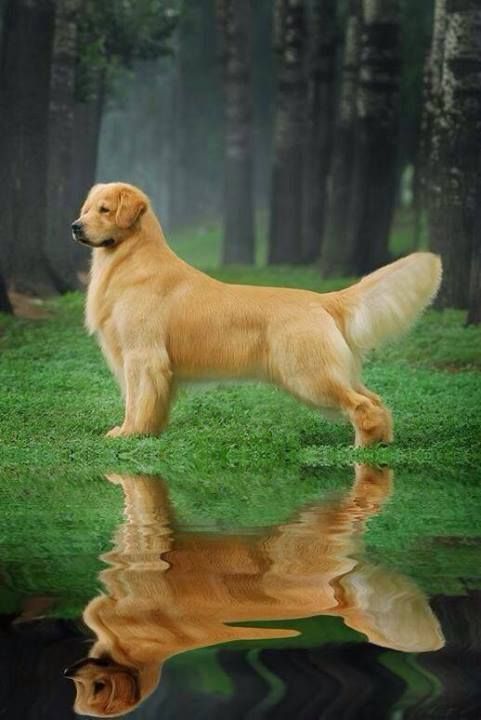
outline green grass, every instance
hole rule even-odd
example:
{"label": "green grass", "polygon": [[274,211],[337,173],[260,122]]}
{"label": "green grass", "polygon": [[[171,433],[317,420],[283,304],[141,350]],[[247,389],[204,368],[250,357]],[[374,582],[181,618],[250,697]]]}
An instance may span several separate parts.
{"label": "green grass", "polygon": [[[467,585],[479,586],[478,547],[481,488],[479,477],[481,426],[481,329],[464,327],[461,312],[429,312],[407,338],[376,353],[366,365],[366,384],[382,394],[395,413],[396,441],[392,446],[353,451],[351,427],[332,423],[276,389],[258,384],[196,386],[180,391],[167,432],[160,438],[104,439],[104,432],[122,419],[122,405],[117,388],[93,339],[86,336],[82,321],[83,296],[76,293],[48,303],[51,317],[37,321],[2,317],[0,332],[0,546],[2,550],[0,606],[6,609],[17,606],[20,598],[36,591],[58,597],[59,612],[75,615],[97,590],[98,554],[107,549],[122,512],[122,493],[104,480],[107,472],[154,473],[166,478],[180,523],[222,529],[244,526],[265,526],[286,520],[298,506],[351,485],[353,460],[392,465],[395,471],[395,491],[385,510],[370,523],[366,546],[371,557],[416,577],[430,592],[445,590],[457,592]],[[315,268],[238,268],[216,271],[217,277],[233,281],[296,286],[324,290],[342,286],[347,281],[321,282]]]}
{"label": "green grass", "polygon": [[394,411],[397,441],[392,447],[353,451],[351,427],[327,422],[322,416],[274,388],[258,384],[214,386],[204,385],[179,392],[168,431],[160,438],[105,440],[102,434],[122,418],[122,403],[114,382],[93,339],[87,337],[82,325],[82,296],[73,294],[51,303],[51,318],[33,321],[6,319],[1,340],[0,386],[4,389],[0,398],[2,451],[0,466],[12,468],[27,464],[38,466],[79,466],[101,471],[110,465],[156,472],[168,467],[215,477],[250,466],[261,477],[274,467],[297,468],[306,463],[346,463],[361,459],[385,463],[478,462],[479,456],[481,389],[481,329],[463,327],[460,313],[428,313],[411,335],[398,344],[379,352],[366,366],[366,383],[381,394]]}

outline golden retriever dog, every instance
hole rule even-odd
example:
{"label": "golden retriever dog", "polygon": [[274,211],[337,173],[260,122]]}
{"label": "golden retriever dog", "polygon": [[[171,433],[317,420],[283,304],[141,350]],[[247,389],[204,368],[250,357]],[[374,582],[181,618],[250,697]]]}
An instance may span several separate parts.
{"label": "golden retriever dog", "polygon": [[[111,717],[130,712],[157,688],[164,662],[178,653],[237,640],[289,638],[299,634],[294,630],[275,628],[276,621],[324,615],[341,617],[346,625],[366,635],[373,644],[406,652],[436,651],[445,644],[441,628],[424,595],[412,581],[396,572],[372,564],[360,558],[359,553],[365,521],[378,512],[391,490],[391,472],[357,465],[354,486],[342,496],[304,508],[292,521],[252,535],[213,535],[201,532],[173,531],[167,492],[162,481],[153,477],[109,476],[110,480],[123,488],[126,518],[117,531],[114,549],[102,557],[110,566],[99,574],[106,592],[93,599],[84,610],[84,620],[96,638],[88,656],[64,672],[76,685],[75,712],[97,717]],[[271,621],[275,627],[237,626],[258,620]]]}
{"label": "golden retriever dog", "polygon": [[225,284],[209,277],[180,259],[169,247],[147,197],[139,189],[124,183],[96,184],[89,193],[78,219],[72,225],[74,238],[94,248],[86,308],[86,324],[90,333],[96,334],[107,361],[119,383],[126,403],[123,423],[108,432],[109,437],[159,433],[165,428],[176,383],[188,380],[208,378],[252,378],[274,383],[314,408],[340,410],[354,425],[356,446],[392,441],[391,415],[377,395],[366,388],[361,381],[361,362],[364,354],[384,341],[405,331],[435,296],[441,280],[440,258],[430,253],[415,253],[374,272],[346,290],[323,294],[302,290]]}

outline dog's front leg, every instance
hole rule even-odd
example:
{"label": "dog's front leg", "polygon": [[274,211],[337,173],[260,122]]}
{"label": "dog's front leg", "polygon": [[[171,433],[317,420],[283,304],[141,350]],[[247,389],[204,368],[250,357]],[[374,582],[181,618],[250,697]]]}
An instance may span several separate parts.
{"label": "dog's front leg", "polygon": [[134,435],[158,435],[167,423],[172,393],[172,373],[168,356],[165,350],[149,350],[143,351],[132,351],[126,354],[124,368],[125,392],[125,415],[123,424],[119,427],[115,427],[107,433],[107,437],[114,437]]}

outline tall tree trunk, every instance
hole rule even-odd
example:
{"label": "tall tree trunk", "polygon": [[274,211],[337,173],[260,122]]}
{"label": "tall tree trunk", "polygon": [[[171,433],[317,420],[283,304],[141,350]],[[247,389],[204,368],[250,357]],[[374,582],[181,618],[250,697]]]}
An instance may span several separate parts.
{"label": "tall tree trunk", "polygon": [[0,235],[7,277],[18,291],[46,293],[54,290],[44,251],[47,159],[49,78],[53,23],[53,11],[51,3],[46,0],[10,0],[6,9],[2,47],[0,87],[0,184],[2,188],[0,195]]}
{"label": "tall tree trunk", "polygon": [[278,53],[278,78],[277,103],[275,115],[273,171],[272,179],[268,261],[272,264],[283,263],[298,263],[302,261],[303,181],[303,155],[305,139],[306,117],[305,111],[306,91],[305,62],[306,36],[306,25],[304,0],[276,0],[275,5],[276,49]]}
{"label": "tall tree trunk", "polygon": [[427,207],[428,169],[432,128],[432,74],[431,51],[427,51],[423,67],[423,78],[422,107],[420,125],[418,146],[415,165],[413,184],[414,235],[414,246],[419,248],[421,240],[423,210]]}
{"label": "tall tree trunk", "polygon": [[481,135],[481,7],[472,0],[448,0],[446,4],[446,28],[441,89],[441,102],[442,122],[438,123],[436,136],[433,140],[435,159],[434,169],[439,171],[429,179],[433,190],[434,200],[430,209],[430,237],[432,247],[442,255],[444,271],[443,282],[438,302],[439,306],[464,308],[468,307],[470,270],[476,229],[476,206],[479,201],[481,180],[479,158],[479,139]]}
{"label": "tall tree trunk", "polygon": [[82,0],[57,0],[52,58],[50,87],[48,176],[47,191],[47,233],[45,247],[53,278],[58,291],[63,292],[76,288],[78,284],[74,259],[75,252],[70,229],[71,223],[77,213],[72,201],[72,163],[74,143],[75,71],[77,48],[77,23]]}
{"label": "tall tree trunk", "polygon": [[481,197],[479,197],[477,211],[476,210],[477,219],[475,226],[475,232],[473,238],[473,248],[472,253],[470,277],[469,300],[468,307],[467,324],[481,324],[481,220],[479,208],[481,204]]}
{"label": "tall tree trunk", "polygon": [[13,310],[9,297],[7,293],[7,287],[3,275],[0,274],[0,312],[12,314]]}
{"label": "tall tree trunk", "polygon": [[324,276],[348,275],[352,268],[353,249],[348,243],[350,236],[348,232],[349,227],[350,209],[353,187],[353,161],[356,144],[357,114],[357,93],[360,51],[360,29],[361,25],[360,0],[350,0],[349,10],[346,23],[339,103],[335,130],[334,147],[329,184],[327,216],[325,237],[321,255],[321,271]]}
{"label": "tall tree trunk", "polygon": [[251,0],[217,0],[219,24],[222,41],[225,99],[224,232],[222,260],[224,264],[236,263],[251,264],[255,262],[255,243],[253,197],[252,116],[251,59],[252,46],[251,37]]}
{"label": "tall tree trunk", "polygon": [[3,42],[5,26],[6,10],[10,0],[0,0],[0,57],[2,57],[3,47]]}
{"label": "tall tree trunk", "polygon": [[478,151],[478,172],[477,197],[475,202],[474,223],[472,238],[472,246],[468,305],[467,324],[481,325],[481,184],[480,180],[481,176],[481,155]]}
{"label": "tall tree trunk", "polygon": [[389,256],[389,240],[397,192],[398,168],[397,161],[399,134],[401,57],[400,48],[400,0],[362,0],[362,27],[360,69],[357,102],[359,135],[355,162],[351,233],[354,252],[352,270],[354,274],[366,273],[385,263]]}
{"label": "tall tree trunk", "polygon": [[307,264],[316,261],[320,256],[325,224],[327,185],[331,159],[334,107],[334,88],[336,53],[336,4],[334,0],[314,0],[310,22],[310,40],[308,70],[307,113],[307,135],[305,165],[303,244],[303,259]]}
{"label": "tall tree trunk", "polygon": [[[426,64],[425,97],[422,137],[424,170],[423,175],[423,198],[427,213],[429,241],[432,250],[440,253],[440,248],[435,246],[440,235],[438,225],[441,220],[439,209],[441,205],[442,187],[442,162],[441,158],[444,115],[442,87],[446,24],[446,10],[447,0],[435,0],[432,41],[430,53]],[[440,305],[441,292],[436,299],[436,305]]]}
{"label": "tall tree trunk", "polygon": [[424,91],[420,151],[421,179],[421,190],[423,197],[423,203],[428,210],[428,219],[430,223],[432,219],[431,208],[435,208],[439,201],[440,187],[438,183],[440,139],[440,135],[442,124],[442,75],[446,21],[446,0],[435,0],[435,7],[432,38],[430,51],[426,59],[424,74]]}

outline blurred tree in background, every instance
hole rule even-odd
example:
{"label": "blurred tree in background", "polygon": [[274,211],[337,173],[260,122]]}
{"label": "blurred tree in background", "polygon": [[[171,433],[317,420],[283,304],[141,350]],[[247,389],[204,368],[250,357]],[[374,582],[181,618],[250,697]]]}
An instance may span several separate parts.
{"label": "blurred tree in background", "polygon": [[54,285],[60,292],[75,288],[78,282],[75,268],[74,244],[65,242],[65,230],[74,214],[75,201],[72,197],[70,179],[75,172],[73,155],[74,145],[75,76],[77,49],[78,17],[82,9],[82,0],[58,0],[55,9],[53,43],[51,55],[48,121],[48,146],[46,220],[45,252]]}
{"label": "blurred tree in background", "polygon": [[[91,133],[84,131],[75,112],[77,100],[86,100],[79,91],[109,79],[108,72],[113,72],[120,66],[127,66],[135,59],[155,56],[165,51],[166,41],[174,28],[176,13],[171,3],[145,0],[127,2],[80,0],[8,0],[3,4],[0,79],[0,148],[2,180],[6,191],[0,202],[0,228],[5,260],[4,272],[17,290],[32,292],[62,292],[77,287],[78,253],[68,241],[68,229],[80,199],[72,196],[81,183],[76,178],[77,158],[84,154],[83,138],[88,146]],[[95,164],[90,162],[90,177],[83,171],[82,195],[95,179]]]}
{"label": "blurred tree in background", "polygon": [[218,21],[221,40],[224,72],[225,108],[224,242],[222,259],[225,264],[235,263],[252,264],[255,260],[254,215],[253,200],[252,86],[251,82],[252,26],[251,0],[217,0]]}
{"label": "blurred tree in background", "polygon": [[[480,197],[481,61],[481,8],[472,0],[196,0],[0,0],[0,169],[3,191],[0,201],[1,258],[0,307],[8,310],[5,287],[31,293],[63,292],[78,286],[78,272],[86,266],[87,254],[69,240],[69,226],[93,181],[127,180],[144,187],[168,229],[200,227],[224,217],[222,263],[253,263],[266,246],[268,263],[317,263],[323,276],[359,275],[410,249],[429,246],[443,255],[445,276],[439,305],[467,308],[469,322],[481,321]],[[393,244],[393,226],[403,241]]]}
{"label": "blurred tree in background", "polygon": [[21,291],[46,293],[54,290],[45,254],[44,243],[46,232],[46,182],[48,162],[48,119],[51,51],[53,39],[54,8],[48,0],[7,0],[3,7],[2,40],[2,51],[0,71],[0,166],[2,193],[0,193],[0,235],[2,246],[3,270],[12,284]]}
{"label": "blurred tree in background", "polygon": [[444,280],[439,300],[440,306],[466,308],[470,306],[469,321],[475,321],[479,310],[479,238],[480,232],[478,207],[481,198],[480,149],[481,125],[481,6],[469,0],[437,0],[431,57],[431,85],[428,99],[430,123],[426,129],[430,134],[426,141],[430,151],[427,169],[427,189],[431,245],[443,258]]}
{"label": "blurred tree in background", "polygon": [[303,236],[302,260],[307,263],[315,262],[319,258],[323,241],[327,195],[327,183],[330,170],[335,102],[335,89],[337,30],[336,0],[313,0],[308,7],[308,54],[307,77],[307,126],[305,156]]}
{"label": "blurred tree in background", "polygon": [[300,262],[302,258],[303,197],[303,156],[306,128],[306,102],[307,98],[306,57],[307,31],[305,0],[274,0],[275,49],[277,54],[277,97],[273,135],[273,159],[268,260],[271,264]]}
{"label": "blurred tree in background", "polygon": [[357,93],[361,40],[361,9],[360,0],[350,0],[345,27],[344,47],[342,55],[338,95],[339,96],[335,122],[334,145],[330,170],[330,182],[326,221],[326,235],[322,249],[322,271],[325,276],[336,276],[349,275],[351,270],[352,250],[350,243],[352,237],[349,233],[350,208],[353,190],[353,162],[356,144],[357,118]]}
{"label": "blurred tree in background", "polygon": [[377,2],[362,0],[359,76],[357,87],[357,126],[351,208],[351,226],[352,240],[348,239],[353,251],[351,261],[350,274],[358,275],[371,271],[390,260],[388,247],[398,188],[398,167],[401,65],[400,38],[400,0],[384,0]]}

